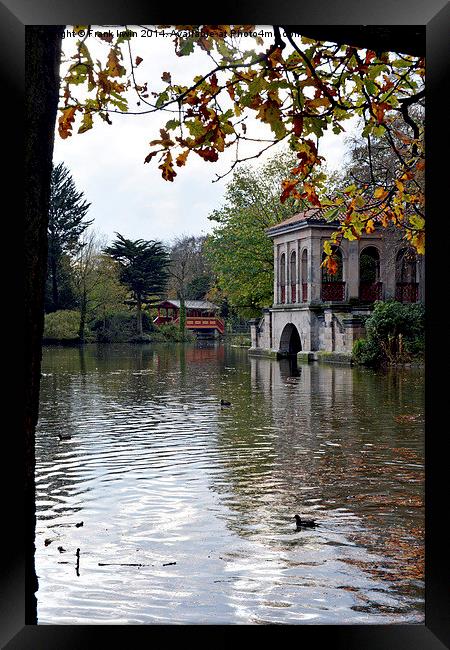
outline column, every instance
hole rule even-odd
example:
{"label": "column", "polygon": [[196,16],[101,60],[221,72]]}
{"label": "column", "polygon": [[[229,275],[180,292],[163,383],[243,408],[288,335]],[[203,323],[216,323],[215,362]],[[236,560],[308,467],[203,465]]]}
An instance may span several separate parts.
{"label": "column", "polygon": [[274,241],[273,245],[274,253],[274,276],[273,299],[273,303],[278,305],[279,301],[278,276],[278,259],[279,249],[278,245]]}
{"label": "column", "polygon": [[344,265],[343,279],[347,284],[347,300],[355,299],[359,299],[359,240],[349,241],[347,248],[347,260],[343,259]]}
{"label": "column", "polygon": [[322,255],[322,246],[320,237],[311,237],[310,242],[310,248],[308,252],[308,278],[310,293],[310,301],[321,301],[321,281],[322,271],[321,267]]}

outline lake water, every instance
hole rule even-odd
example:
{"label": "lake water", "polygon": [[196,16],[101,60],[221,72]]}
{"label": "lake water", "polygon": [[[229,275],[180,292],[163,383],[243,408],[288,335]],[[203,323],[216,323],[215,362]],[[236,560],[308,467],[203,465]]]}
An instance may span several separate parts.
{"label": "lake water", "polygon": [[[56,347],[43,349],[40,417],[36,438],[36,568],[39,582],[38,619],[40,624],[355,624],[424,623],[424,378],[421,370],[382,372],[313,363],[292,368],[288,362],[249,357],[245,349],[205,343],[196,345],[88,346],[84,349]],[[295,531],[295,513],[318,520],[318,528]],[[231,401],[232,407],[221,409],[220,399]],[[72,436],[60,442],[58,434]]]}

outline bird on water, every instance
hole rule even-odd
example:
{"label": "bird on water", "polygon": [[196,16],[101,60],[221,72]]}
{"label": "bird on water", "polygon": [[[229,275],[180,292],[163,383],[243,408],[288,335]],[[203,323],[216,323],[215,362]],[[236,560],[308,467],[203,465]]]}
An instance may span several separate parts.
{"label": "bird on water", "polygon": [[69,434],[58,434],[58,436],[60,441],[66,440],[70,440],[72,436]]}
{"label": "bird on water", "polygon": [[221,405],[222,409],[224,407],[229,407],[231,406],[231,402],[221,399]]}
{"label": "bird on water", "polygon": [[297,514],[293,517],[297,520],[296,521],[297,530],[301,530],[303,528],[313,528],[317,526],[318,524],[315,520],[309,519],[303,519],[298,515]]}

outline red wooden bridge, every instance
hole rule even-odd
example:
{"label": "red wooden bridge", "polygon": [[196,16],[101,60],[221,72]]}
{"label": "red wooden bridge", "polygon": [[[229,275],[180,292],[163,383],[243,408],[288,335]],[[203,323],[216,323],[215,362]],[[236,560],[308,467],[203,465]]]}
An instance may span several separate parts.
{"label": "red wooden bridge", "polygon": [[[223,320],[217,316],[218,306],[208,301],[185,300],[186,317],[185,328],[199,332],[216,331],[223,335],[225,330]],[[154,321],[156,325],[167,323],[179,324],[180,300],[166,300],[157,305],[158,314]]]}

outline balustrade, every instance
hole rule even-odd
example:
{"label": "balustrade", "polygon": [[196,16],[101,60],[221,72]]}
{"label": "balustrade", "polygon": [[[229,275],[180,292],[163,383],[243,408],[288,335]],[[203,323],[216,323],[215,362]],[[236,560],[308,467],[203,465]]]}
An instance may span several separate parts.
{"label": "balustrade", "polygon": [[370,282],[361,282],[360,285],[359,296],[361,301],[366,302],[374,302],[382,299],[382,282],[376,282],[374,283]]}
{"label": "balustrade", "polygon": [[334,302],[344,301],[345,297],[345,282],[322,282],[321,289],[321,297],[323,301],[327,301]]}
{"label": "balustrade", "polygon": [[418,301],[418,283],[408,283],[396,282],[396,300],[403,303],[414,303]]}

